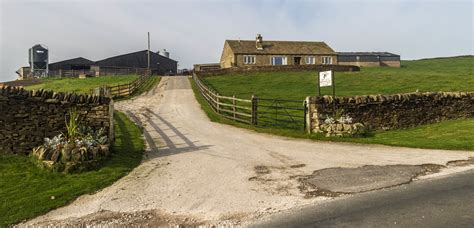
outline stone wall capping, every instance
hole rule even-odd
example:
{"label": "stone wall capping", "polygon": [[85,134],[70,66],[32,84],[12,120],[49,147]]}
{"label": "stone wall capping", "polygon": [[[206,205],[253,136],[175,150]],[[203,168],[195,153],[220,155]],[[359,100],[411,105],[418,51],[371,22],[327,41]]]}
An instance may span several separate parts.
{"label": "stone wall capping", "polygon": [[264,72],[282,72],[287,71],[285,72],[306,71],[314,71],[333,70],[337,72],[360,71],[360,67],[356,66],[348,65],[294,65],[272,66],[255,66],[257,65],[251,66],[250,65],[245,67],[234,67],[228,68],[214,69],[195,71],[195,73],[199,76],[205,77],[210,76],[214,76],[230,74],[242,74]]}

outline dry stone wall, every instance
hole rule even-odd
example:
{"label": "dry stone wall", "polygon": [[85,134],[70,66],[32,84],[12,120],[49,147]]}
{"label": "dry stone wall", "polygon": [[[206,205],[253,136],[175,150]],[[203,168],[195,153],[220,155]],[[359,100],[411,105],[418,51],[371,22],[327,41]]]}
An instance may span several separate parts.
{"label": "dry stone wall", "polygon": [[354,123],[363,123],[368,130],[383,130],[407,128],[414,127],[420,125],[438,122],[443,120],[474,117],[474,92],[427,92],[425,93],[412,93],[398,94],[386,96],[382,95],[359,96],[349,97],[337,97],[334,100],[331,96],[315,97],[308,97],[307,101],[309,105],[307,119],[310,132],[318,132],[320,124],[323,124],[327,116],[333,116],[333,106],[335,102],[336,109],[343,109],[343,114],[348,115],[353,118]]}
{"label": "dry stone wall", "polygon": [[204,77],[209,76],[214,76],[230,74],[244,74],[248,73],[269,72],[280,72],[284,71],[288,72],[299,71],[318,71],[333,70],[337,72],[354,71],[360,71],[360,67],[356,66],[340,65],[286,65],[282,66],[255,66],[241,67],[237,67],[218,69],[211,69],[207,70],[195,71],[196,75]]}
{"label": "dry stone wall", "polygon": [[72,93],[55,93],[51,91],[30,91],[14,87],[2,87],[0,91],[0,153],[9,154],[29,154],[33,148],[43,143],[45,137],[53,137],[61,132],[66,134],[65,117],[71,107],[75,107],[79,115],[79,122],[96,129],[100,128],[104,128],[108,134],[111,140],[113,140],[113,103],[112,99],[102,96],[79,95]]}

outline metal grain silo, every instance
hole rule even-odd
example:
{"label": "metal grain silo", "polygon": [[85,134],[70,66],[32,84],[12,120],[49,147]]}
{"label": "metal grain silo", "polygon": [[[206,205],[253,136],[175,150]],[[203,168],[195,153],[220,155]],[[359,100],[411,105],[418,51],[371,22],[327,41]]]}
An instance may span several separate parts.
{"label": "metal grain silo", "polygon": [[33,47],[29,49],[29,62],[31,70],[31,73],[36,76],[46,76],[48,72],[49,54],[48,48],[42,45],[38,44],[33,46]]}

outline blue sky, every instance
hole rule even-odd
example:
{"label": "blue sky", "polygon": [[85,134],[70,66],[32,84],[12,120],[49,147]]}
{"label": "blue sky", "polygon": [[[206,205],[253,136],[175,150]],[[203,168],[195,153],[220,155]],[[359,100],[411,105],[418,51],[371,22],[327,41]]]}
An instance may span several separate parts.
{"label": "blue sky", "polygon": [[218,62],[225,39],[253,39],[257,33],[261,33],[266,40],[299,40],[324,41],[337,51],[387,51],[400,54],[403,59],[411,59],[472,54],[474,49],[473,32],[474,8],[473,1],[468,0],[424,1],[377,1],[373,0],[359,1],[238,1],[117,1],[110,0],[83,1],[47,1],[0,0],[0,81],[12,80],[16,78],[15,70],[27,63],[27,49],[37,43],[45,44],[50,50],[50,62],[81,56],[93,60],[97,60],[119,54],[146,49],[146,32],[151,32],[151,47],[155,51],[165,48],[171,52],[171,57],[179,61],[180,67],[190,68],[194,63]]}

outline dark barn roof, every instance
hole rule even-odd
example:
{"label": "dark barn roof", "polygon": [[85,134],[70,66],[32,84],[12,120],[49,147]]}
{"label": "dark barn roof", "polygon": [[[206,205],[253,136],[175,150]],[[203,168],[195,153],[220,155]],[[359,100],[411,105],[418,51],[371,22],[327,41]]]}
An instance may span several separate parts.
{"label": "dark barn roof", "polygon": [[[89,69],[93,65],[97,65],[101,67],[128,68],[147,68],[148,63],[148,59],[147,50],[144,50],[135,52],[116,56],[97,61],[96,62],[80,57],[72,59],[57,62],[49,64],[49,69],[52,70],[76,70]],[[158,54],[154,52],[150,52],[150,67],[155,73],[162,74],[173,74],[177,72],[177,61]]]}
{"label": "dark barn roof", "polygon": [[[138,68],[147,68],[148,58],[147,50],[143,50],[141,51],[135,52],[116,56],[97,61],[96,62],[97,65],[102,66],[125,67]],[[177,61],[171,59],[158,54],[154,52],[150,52],[150,64],[152,69],[157,68],[158,63],[166,62],[170,62],[177,63]]]}
{"label": "dark barn roof", "polygon": [[95,62],[88,59],[81,57],[77,57],[79,58],[76,58],[60,61],[54,63],[50,63],[49,66],[49,70],[57,70],[61,69],[64,70],[68,70],[76,68],[85,68],[90,67],[90,66],[95,64]]}
{"label": "dark barn roof", "polygon": [[356,61],[365,62],[369,62],[390,61],[400,61],[400,55],[395,54],[388,52],[339,52],[337,53],[338,57],[338,62],[358,62]]}
{"label": "dark barn roof", "polygon": [[246,40],[226,40],[232,50],[236,54],[294,54],[298,55],[301,54],[308,55],[315,54],[313,55],[328,54],[336,54],[334,50],[328,46],[325,42],[298,41],[263,41],[263,50],[258,50],[256,47],[256,41]]}

